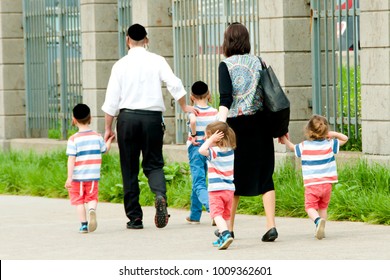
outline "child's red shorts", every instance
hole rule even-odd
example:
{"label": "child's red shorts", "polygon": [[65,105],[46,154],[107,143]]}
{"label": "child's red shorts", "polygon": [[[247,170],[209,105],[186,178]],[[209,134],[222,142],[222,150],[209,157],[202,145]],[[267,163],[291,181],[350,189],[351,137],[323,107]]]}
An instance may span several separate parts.
{"label": "child's red shorts", "polygon": [[72,181],[72,188],[68,189],[71,205],[78,205],[90,202],[95,200],[98,201],[98,181],[84,181],[80,182],[76,181]]}

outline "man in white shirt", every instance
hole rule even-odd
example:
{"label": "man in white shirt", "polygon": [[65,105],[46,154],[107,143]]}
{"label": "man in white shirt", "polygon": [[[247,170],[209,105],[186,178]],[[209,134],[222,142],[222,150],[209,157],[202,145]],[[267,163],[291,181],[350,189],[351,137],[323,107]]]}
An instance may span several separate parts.
{"label": "man in white shirt", "polygon": [[114,133],[112,127],[114,118],[118,117],[116,125],[124,192],[124,204],[126,215],[130,220],[127,224],[128,229],[143,229],[143,214],[139,199],[140,192],[138,181],[140,152],[142,152],[142,165],[143,171],[147,178],[151,191],[156,195],[155,204],[156,209],[155,222],[156,227],[162,228],[167,225],[169,216],[167,210],[166,184],[163,169],[164,163],[162,151],[164,131],[165,127],[162,116],[165,109],[161,86],[164,81],[168,90],[181,107],[183,111],[197,113],[194,108],[186,104],[186,92],[180,79],[175,76],[164,57],[147,51],[145,47],[149,42],[145,28],[138,24],[133,24],[127,30],[126,43],[129,48],[128,54],[116,62],[113,66],[107,89],[104,103],[102,109],[105,113],[105,141]]}

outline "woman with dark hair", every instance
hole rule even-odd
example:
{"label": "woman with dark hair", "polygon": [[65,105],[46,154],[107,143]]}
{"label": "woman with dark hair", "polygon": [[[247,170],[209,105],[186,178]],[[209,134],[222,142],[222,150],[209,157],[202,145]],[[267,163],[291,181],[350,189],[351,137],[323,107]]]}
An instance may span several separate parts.
{"label": "woman with dark hair", "polygon": [[256,92],[260,76],[261,64],[257,56],[249,54],[251,49],[248,29],[240,23],[233,23],[227,27],[224,34],[223,51],[226,58],[219,64],[219,82],[220,104],[219,110],[220,120],[226,121],[236,134],[237,146],[235,153],[234,168],[234,183],[236,188],[232,208],[231,224],[228,230],[233,231],[235,216],[240,196],[255,196],[262,195],[263,204],[266,216],[266,231],[261,240],[267,242],[274,241],[278,236],[275,223],[275,196],[274,183],[272,178],[275,160],[273,139],[263,106],[262,100]]}

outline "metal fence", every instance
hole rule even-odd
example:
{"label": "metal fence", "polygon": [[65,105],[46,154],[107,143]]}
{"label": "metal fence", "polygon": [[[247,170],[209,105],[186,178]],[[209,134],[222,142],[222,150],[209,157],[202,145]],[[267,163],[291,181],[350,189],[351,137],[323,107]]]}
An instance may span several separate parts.
{"label": "metal fence", "polygon": [[[80,0],[23,0],[24,37],[26,54],[25,71],[26,80],[27,136],[30,137],[33,130],[60,129],[62,138],[67,138],[67,132],[71,127],[71,110],[75,104],[82,101],[80,6]],[[311,7],[313,98],[313,112],[327,116],[334,129],[347,134],[351,137],[360,138],[360,80],[359,57],[359,0],[311,0]],[[207,83],[213,96],[213,104],[217,107],[218,97],[218,66],[223,57],[221,49],[224,31],[229,24],[236,21],[245,24],[251,33],[251,52],[256,55],[260,55],[260,8],[257,0],[172,0],[174,63],[175,72],[182,80],[188,92],[194,81],[201,79]],[[119,58],[127,53],[125,41],[127,27],[132,23],[132,0],[118,0],[118,22]],[[176,104],[176,143],[184,143],[186,136],[186,116]]]}
{"label": "metal fence", "polygon": [[119,57],[124,57],[127,53],[126,39],[127,29],[132,23],[132,0],[118,0],[118,29],[119,51]]}
{"label": "metal fence", "polygon": [[41,132],[53,129],[60,130],[62,139],[66,139],[68,131],[71,127],[72,110],[73,106],[82,101],[81,55],[80,0],[23,0],[23,18],[25,51],[26,109],[27,135],[29,138],[34,130]]}
{"label": "metal fence", "polygon": [[[359,0],[311,0],[312,59],[313,89],[313,112],[327,117],[335,130],[343,132],[356,139],[360,139],[360,79],[359,56]],[[251,33],[252,54],[260,55],[260,29],[259,6],[258,1],[244,0],[173,0],[174,53],[176,74],[181,77],[188,92],[193,81],[201,79],[208,83],[214,97],[214,106],[217,100],[218,82],[217,69],[222,57],[221,48],[223,40],[223,32],[229,23],[238,21],[246,25]],[[176,123],[176,140],[178,144],[184,141],[186,133],[186,117],[177,106]]]}
{"label": "metal fence", "polygon": [[361,139],[360,132],[360,102],[361,98],[360,87],[360,77],[359,54],[360,43],[359,36],[359,18],[360,12],[358,0],[311,0],[312,18],[312,67],[313,77],[312,81],[313,89],[313,112],[318,114],[325,115],[332,125],[334,130],[347,134],[350,138]]}
{"label": "metal fence", "polygon": [[[229,24],[235,22],[240,22],[246,25],[251,33],[251,53],[258,55],[260,51],[259,24],[259,5],[257,0],[173,0],[173,6],[174,60],[174,66],[175,72],[182,80],[189,93],[192,83],[200,79],[208,84],[213,97],[214,106],[218,100],[218,67],[219,63],[222,59],[222,47],[224,31]],[[183,143],[186,138],[186,116],[176,104],[176,143]]]}

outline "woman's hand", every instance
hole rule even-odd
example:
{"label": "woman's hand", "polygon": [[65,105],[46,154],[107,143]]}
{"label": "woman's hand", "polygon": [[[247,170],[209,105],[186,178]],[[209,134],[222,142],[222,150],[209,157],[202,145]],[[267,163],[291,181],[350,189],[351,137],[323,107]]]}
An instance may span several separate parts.
{"label": "woman's hand", "polygon": [[282,144],[286,144],[286,143],[285,139],[289,140],[289,135],[287,132],[286,134],[280,137],[278,137],[278,143]]}

